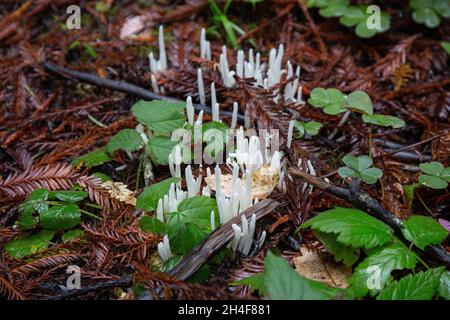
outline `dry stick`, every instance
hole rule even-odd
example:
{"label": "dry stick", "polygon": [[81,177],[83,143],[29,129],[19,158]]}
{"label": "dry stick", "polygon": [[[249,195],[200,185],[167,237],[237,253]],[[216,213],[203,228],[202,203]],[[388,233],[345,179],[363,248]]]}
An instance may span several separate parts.
{"label": "dry stick", "polygon": [[[291,167],[289,173],[293,176],[300,177],[308,183],[326,192],[330,193],[351,203],[356,207],[371,214],[371,215],[387,224],[398,233],[401,234],[402,224],[403,221],[387,210],[376,200],[359,187],[355,181],[352,181],[349,188],[343,188],[330,184],[319,178],[308,174],[295,167]],[[450,255],[440,246],[430,245],[425,248],[425,252],[436,261],[450,268]]]}
{"label": "dry stick", "polygon": [[188,278],[198,270],[213,256],[230,241],[233,239],[234,235],[232,224],[241,225],[241,215],[244,215],[249,220],[254,213],[256,216],[256,220],[260,219],[273,211],[279,206],[279,202],[270,199],[266,199],[262,201],[244,211],[243,213],[233,218],[229,221],[213,231],[204,241],[198,245],[177,264],[169,273],[171,275],[181,280],[185,280]]}
{"label": "dry stick", "polygon": [[426,139],[418,142],[401,148],[385,154],[381,154],[377,156],[374,157],[374,159],[378,158],[382,158],[388,156],[404,151],[408,149],[416,147],[422,144],[426,143],[444,136],[448,134],[450,134],[450,131],[446,131],[443,133]]}
{"label": "dry stick", "polygon": [[310,24],[311,30],[315,36],[319,45],[321,53],[325,53],[327,52],[326,47],[321,37],[318,29],[314,22],[309,13],[306,5],[304,1],[305,0],[298,0],[299,5],[305,16],[309,24]]}
{"label": "dry stick", "polygon": [[[123,92],[140,97],[146,100],[163,100],[171,102],[185,102],[175,98],[159,95],[133,84],[123,81],[118,81],[109,79],[105,79],[89,73],[81,72],[64,68],[48,62],[45,62],[43,66],[46,71],[48,72],[66,79],[76,80],[82,82],[87,83],[109,89],[115,91]],[[200,104],[193,104],[195,110],[200,111],[202,110],[208,114],[212,114],[212,108],[208,106]],[[238,113],[237,119],[240,124],[244,123],[244,116]],[[232,112],[228,111],[220,111],[221,115],[232,117]]]}

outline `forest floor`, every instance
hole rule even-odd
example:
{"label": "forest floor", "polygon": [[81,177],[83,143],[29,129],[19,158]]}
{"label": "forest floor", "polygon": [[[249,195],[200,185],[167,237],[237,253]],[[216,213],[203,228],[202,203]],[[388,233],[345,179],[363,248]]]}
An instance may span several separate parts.
{"label": "forest floor", "polygon": [[[60,0],[18,1],[3,0],[0,8],[0,294],[11,299],[130,299],[143,298],[231,299],[257,298],[264,295],[245,285],[231,283],[264,271],[264,259],[269,250],[275,251],[302,274],[299,258],[317,250],[324,256],[325,250],[310,230],[296,231],[299,225],[319,213],[337,206],[371,210],[352,196],[346,198],[332,193],[329,188],[345,188],[374,199],[391,215],[383,222],[388,223],[395,217],[405,220],[414,214],[430,217],[444,225],[450,220],[450,194],[446,188],[404,188],[418,182],[420,163],[434,161],[450,166],[450,74],[448,54],[440,43],[449,40],[450,22],[444,18],[437,28],[430,29],[413,21],[407,1],[383,1],[380,8],[391,16],[390,29],[366,40],[355,35],[354,29],[341,25],[337,18],[322,18],[316,8],[307,8],[303,1],[277,0],[260,2],[232,1],[224,19],[213,18],[213,11],[207,1],[81,1],[81,29],[67,29],[67,8],[74,1]],[[135,128],[138,122],[129,110],[142,96],[76,80],[77,76],[64,78],[49,69],[48,63],[103,79],[122,80],[153,92],[148,54],[151,50],[158,56],[158,27],[163,24],[168,67],[157,74],[156,82],[165,89],[160,95],[184,101],[189,96],[199,104],[197,69],[203,67],[207,105],[210,100],[210,84],[214,81],[223,122],[229,124],[234,101],[238,102],[240,115],[246,115],[254,128],[280,129],[280,151],[284,152],[283,168],[296,167],[311,174],[292,173],[282,189],[277,185],[269,197],[278,204],[256,222],[256,234],[267,233],[263,247],[247,256],[227,255],[218,262],[208,264],[207,275],[195,280],[155,271],[149,265],[160,264],[157,247],[163,236],[142,231],[139,222],[143,215],[152,215],[152,210],[135,209],[135,202],[118,197],[98,177],[108,177],[132,191],[129,197],[137,198],[145,186],[171,177],[169,166],[153,165],[154,181],[144,178],[141,157],[118,151],[110,154],[111,159],[93,167],[75,159],[107,145],[109,140],[122,129]],[[273,100],[272,91],[254,87],[248,80],[237,79],[235,87],[225,87],[218,67],[223,45],[227,45],[229,66],[235,68],[237,50],[233,45],[246,51],[251,48],[261,53],[261,60],[267,63],[270,50],[284,44],[283,69],[289,59],[293,67],[301,66],[298,87],[302,87],[304,104]],[[19,221],[26,210],[21,205],[34,189],[87,191],[89,197],[78,203],[82,211],[80,224],[70,230],[45,228],[42,214],[40,224],[36,222],[36,212],[29,214],[33,222],[24,228]],[[335,88],[347,94],[361,89],[370,96],[375,113],[400,117],[405,124],[396,128],[372,125],[363,121],[357,112],[347,112],[347,121],[342,121],[343,114],[330,115],[308,103],[312,90],[318,88]],[[383,174],[376,183],[350,187],[337,171],[345,154],[370,156]],[[291,119],[321,122],[320,133],[295,138],[290,149],[286,145]],[[438,255],[426,249],[417,252],[426,265],[436,267],[448,263],[450,246],[447,239]],[[70,264],[81,269],[81,291],[65,289]],[[212,60],[200,58],[200,29],[205,27],[211,46]],[[244,33],[234,31],[235,39],[223,28],[223,20],[236,24]],[[194,259],[182,265],[198,268],[204,264]],[[203,122],[211,119],[211,108],[204,107]],[[284,75],[278,85],[281,90],[290,81]],[[316,182],[312,176],[307,164],[312,164]],[[303,178],[315,187],[306,189]],[[372,210],[371,215],[380,218],[379,212]],[[217,1],[221,9],[226,1]]]}

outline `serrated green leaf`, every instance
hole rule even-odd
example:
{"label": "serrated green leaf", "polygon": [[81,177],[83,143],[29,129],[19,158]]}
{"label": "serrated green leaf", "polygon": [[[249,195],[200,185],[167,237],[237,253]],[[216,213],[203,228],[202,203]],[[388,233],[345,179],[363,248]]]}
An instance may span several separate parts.
{"label": "serrated green leaf", "polygon": [[360,90],[356,90],[348,95],[347,102],[350,107],[354,109],[360,110],[367,114],[372,115],[373,113],[373,108],[371,99],[369,95],[365,92]]}
{"label": "serrated green leaf", "polygon": [[184,109],[185,111],[185,103],[181,102],[172,103],[170,102],[159,100],[147,101],[141,100],[134,104],[131,110],[133,114],[139,122],[145,125],[152,130],[158,133],[165,134],[169,134],[176,129],[183,127],[185,121]]}
{"label": "serrated green leaf", "polygon": [[74,229],[66,231],[65,231],[61,238],[64,243],[68,242],[75,239],[80,238],[84,236],[84,231],[80,229]]}
{"label": "serrated green leaf", "polygon": [[401,128],[405,126],[405,122],[401,119],[393,116],[385,115],[378,115],[380,114],[372,115],[364,114],[363,113],[362,118],[364,122],[386,127]]}
{"label": "serrated green leaf", "polygon": [[443,189],[447,188],[448,184],[445,180],[439,177],[425,174],[421,174],[423,175],[420,175],[418,180],[421,184],[434,189]]}
{"label": "serrated green leaf", "polygon": [[264,271],[264,284],[266,288],[268,298],[274,300],[326,300],[336,296],[339,291],[338,289],[330,287],[322,283],[305,278],[300,275],[290,267],[284,259],[276,256],[269,251],[264,262],[265,266]]}
{"label": "serrated green leaf", "polygon": [[381,300],[431,300],[434,296],[439,285],[440,277],[444,270],[442,266],[441,268],[434,268],[424,272],[420,272],[415,275],[411,274],[399,280],[392,283],[380,292],[378,299]]}
{"label": "serrated green leaf", "polygon": [[130,152],[135,151],[139,148],[142,143],[142,139],[140,134],[136,130],[132,129],[122,129],[115,135],[111,138],[106,147],[108,152],[111,154],[117,150],[121,150],[130,151]]}
{"label": "serrated green leaf", "polygon": [[448,271],[444,271],[441,276],[438,288],[438,295],[443,298],[447,300],[450,300],[450,272]]}
{"label": "serrated green leaf", "polygon": [[55,230],[62,230],[69,229],[79,224],[81,220],[81,215],[79,207],[73,203],[65,205],[57,205],[50,208],[46,211],[40,213],[40,222],[42,227]]}
{"label": "serrated green leaf", "polygon": [[325,248],[327,250],[334,255],[334,258],[336,262],[342,261],[346,266],[350,266],[354,264],[358,260],[359,256],[359,249],[355,249],[344,245],[337,241],[337,237],[336,234],[330,233],[326,233],[318,231],[314,231],[314,235],[321,241]]}
{"label": "serrated green leaf", "polygon": [[388,283],[391,278],[391,273],[393,270],[412,269],[414,268],[417,262],[415,255],[410,250],[399,244],[394,243],[385,247],[378,249],[360,263],[355,270],[349,281],[352,286],[353,293],[358,297],[365,296],[369,290],[373,292],[376,292],[380,290]]}
{"label": "serrated green leaf", "polygon": [[199,228],[211,231],[210,226],[211,211],[214,211],[215,215],[215,225],[219,225],[218,210],[216,200],[212,198],[205,196],[196,196],[183,200],[178,206],[178,212],[174,213],[168,215],[167,220],[167,225],[170,227],[174,223],[183,222],[187,222],[191,223],[195,225]]}
{"label": "serrated green leaf", "polygon": [[230,285],[235,286],[242,285],[246,285],[250,286],[251,290],[258,291],[261,296],[265,296],[267,293],[267,291],[265,287],[264,282],[265,277],[264,276],[264,272],[260,272],[249,277],[241,279],[240,280],[231,282]]}
{"label": "serrated green leaf", "polygon": [[66,202],[70,202],[75,203],[73,202],[78,202],[85,199],[88,195],[88,192],[82,191],[57,191],[53,193],[55,194],[54,195],[58,200]]}
{"label": "serrated green leaf", "polygon": [[163,136],[154,136],[149,139],[148,146],[152,160],[159,165],[168,165],[168,157],[171,152],[176,145],[180,143],[179,141],[175,141],[171,140],[171,138]]}
{"label": "serrated green leaf", "polygon": [[390,227],[367,214],[361,210],[355,209],[336,207],[336,208],[328,210],[305,222],[301,228],[311,227],[313,230],[317,230],[328,233],[334,233],[338,234],[337,240],[342,243],[357,248],[364,247],[368,249],[383,245],[392,240],[393,231]]}
{"label": "serrated green leaf", "polygon": [[101,165],[112,160],[111,156],[106,152],[106,147],[103,147],[98,149],[84,155],[76,158],[72,160],[71,164],[73,165],[71,166],[78,166],[82,164],[87,167],[92,167],[96,166]]}
{"label": "serrated green leaf", "polygon": [[158,204],[158,201],[164,197],[168,193],[171,183],[178,183],[181,179],[176,177],[172,177],[151,185],[152,186],[145,187],[142,193],[137,197],[136,208],[139,209],[143,209],[147,211],[152,211],[156,209]]}
{"label": "serrated green leaf", "polygon": [[206,228],[199,228],[198,225],[195,225],[188,222],[178,222],[174,223],[172,219],[168,234],[170,240],[171,250],[176,253],[182,255],[186,254],[190,251],[209,235],[210,231]]}
{"label": "serrated green leaf", "polygon": [[422,250],[428,245],[435,244],[440,244],[444,241],[448,234],[448,231],[432,218],[423,216],[413,216],[404,221],[402,232],[406,239]]}
{"label": "serrated green leaf", "polygon": [[38,233],[24,238],[18,238],[14,239],[8,243],[5,247],[5,251],[11,256],[20,259],[35,253],[45,250],[48,246],[56,231],[48,230],[42,230]]}
{"label": "serrated green leaf", "polygon": [[166,225],[155,217],[143,216],[139,222],[139,226],[144,232],[164,235],[162,234],[167,234],[167,229]]}

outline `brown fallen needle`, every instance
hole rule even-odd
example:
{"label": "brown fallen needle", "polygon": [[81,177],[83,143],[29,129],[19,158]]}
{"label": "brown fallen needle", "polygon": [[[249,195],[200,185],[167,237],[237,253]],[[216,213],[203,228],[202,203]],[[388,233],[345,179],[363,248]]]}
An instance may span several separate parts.
{"label": "brown fallen needle", "polygon": [[[169,273],[171,275],[181,280],[185,280],[191,276],[205,264],[207,260],[216,254],[224,246],[233,239],[234,233],[232,228],[232,224],[241,225],[241,215],[238,215],[212,232],[203,242],[198,245],[177,264]],[[254,213],[256,216],[256,220],[258,220],[270,213],[279,206],[279,202],[270,199],[266,199],[249,208],[242,213],[248,220]]]}
{"label": "brown fallen needle", "polygon": [[[353,180],[347,188],[338,187],[326,182],[322,179],[302,171],[295,167],[291,167],[289,170],[290,176],[298,177],[319,189],[334,195],[347,201],[356,207],[366,212],[390,226],[396,233],[401,234],[402,224],[403,221],[387,210],[376,200],[359,187],[358,183]],[[427,254],[437,262],[444,265],[448,268],[450,268],[450,256],[442,246],[430,245],[425,248],[425,253]]]}

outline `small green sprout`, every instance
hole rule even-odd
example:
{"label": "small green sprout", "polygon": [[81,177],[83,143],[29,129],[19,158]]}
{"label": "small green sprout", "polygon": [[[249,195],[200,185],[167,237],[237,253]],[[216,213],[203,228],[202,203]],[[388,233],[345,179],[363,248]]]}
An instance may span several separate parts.
{"label": "small green sprout", "polygon": [[432,161],[434,162],[423,163],[419,166],[423,173],[419,177],[419,182],[423,185],[435,189],[443,189],[447,188],[448,184],[450,181],[450,167],[444,167],[440,162]]}
{"label": "small green sprout", "polygon": [[378,179],[382,177],[383,173],[381,169],[375,167],[371,167],[373,163],[372,159],[365,155],[356,157],[351,155],[347,155],[343,157],[343,162],[347,165],[344,167],[340,167],[338,170],[339,175],[343,178],[349,177],[362,179],[365,183],[370,184],[376,183]]}
{"label": "small green sprout", "polygon": [[228,9],[231,4],[232,0],[227,0],[227,1],[222,12],[214,0],[209,0],[208,2],[211,10],[213,13],[213,22],[215,23],[216,27],[221,26],[224,28],[226,35],[227,41],[231,44],[233,48],[237,48],[238,46],[236,32],[241,35],[245,35],[245,31],[241,29],[238,25],[228,19],[227,14]]}
{"label": "small green sprout", "polygon": [[315,121],[303,122],[296,120],[294,126],[296,130],[294,136],[296,139],[300,139],[304,137],[305,133],[305,131],[308,135],[313,136],[317,135],[322,127],[321,123]]}

